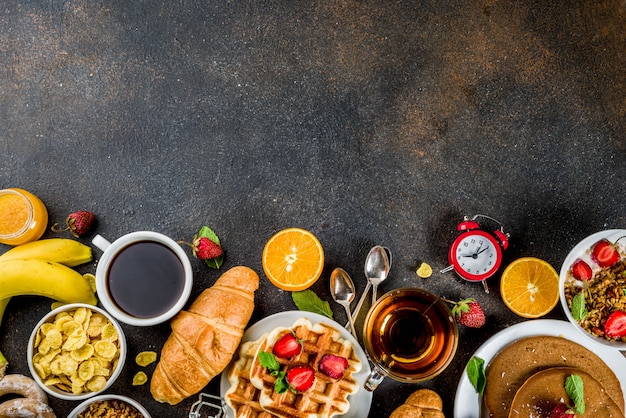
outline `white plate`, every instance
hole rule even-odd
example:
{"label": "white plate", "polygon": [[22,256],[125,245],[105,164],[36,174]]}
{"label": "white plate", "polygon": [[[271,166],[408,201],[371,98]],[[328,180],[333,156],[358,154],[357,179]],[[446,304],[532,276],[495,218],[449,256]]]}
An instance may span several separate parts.
{"label": "white plate", "polygon": [[[569,321],[573,324],[575,329],[586,337],[590,341],[597,344],[614,349],[622,350],[626,350],[626,342],[616,341],[611,341],[590,334],[575,321],[567,304],[564,291],[567,274],[575,260],[579,258],[585,261],[591,266],[594,271],[600,270],[591,259],[589,252],[590,248],[597,242],[604,239],[614,242],[621,237],[626,236],[626,230],[622,229],[612,229],[598,232],[587,237],[577,244],[570,252],[563,263],[560,272],[560,278],[559,282],[560,288],[560,299],[561,305]],[[619,241],[622,246],[626,240]]]}
{"label": "white plate", "polygon": [[[254,324],[245,332],[241,342],[256,340],[266,333],[277,327],[290,327],[299,318],[307,318],[313,323],[323,323],[328,324],[339,330],[343,338],[348,340],[353,344],[356,353],[362,364],[362,369],[353,375],[360,385],[358,392],[349,397],[351,408],[342,418],[362,418],[368,416],[372,400],[372,393],[363,388],[363,384],[370,373],[370,367],[366,356],[363,350],[359,344],[349,332],[339,324],[332,320],[322,315],[304,311],[288,311],[275,314],[265,318]],[[220,394],[223,399],[230,386],[227,376],[231,366],[230,366],[222,373],[220,383]],[[233,418],[234,414],[230,407],[227,407],[227,418]]]}
{"label": "white plate", "polygon": [[[603,360],[614,372],[621,384],[622,391],[626,393],[625,389],[626,381],[626,358],[618,351],[601,346],[592,345],[587,338],[577,331],[572,324],[566,321],[549,319],[535,319],[516,324],[501,331],[493,336],[477,349],[473,356],[483,358],[486,367],[493,357],[506,346],[515,341],[524,337],[544,335],[549,336],[560,336],[577,343],[591,350]],[[454,418],[481,418],[488,417],[488,413],[482,402],[482,396],[478,395],[467,376],[465,369],[457,387],[454,406]]]}

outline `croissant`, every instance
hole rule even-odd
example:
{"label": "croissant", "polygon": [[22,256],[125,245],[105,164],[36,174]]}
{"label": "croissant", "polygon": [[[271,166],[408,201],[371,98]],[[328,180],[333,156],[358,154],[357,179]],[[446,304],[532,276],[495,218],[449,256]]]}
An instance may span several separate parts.
{"label": "croissant", "polygon": [[259,287],[259,275],[249,267],[237,266],[227,271],[210,287],[204,290],[191,305],[187,311],[180,311],[171,321],[172,332],[162,348],[160,358],[152,377],[150,387],[151,394],[156,401],[174,405],[199,392],[216,376],[220,374],[230,362],[240,343],[246,326],[254,310],[254,291]]}
{"label": "croissant", "polygon": [[393,411],[389,418],[445,418],[443,411],[443,403],[441,398],[438,393],[429,389],[423,388],[415,391],[407,398],[405,402]]}

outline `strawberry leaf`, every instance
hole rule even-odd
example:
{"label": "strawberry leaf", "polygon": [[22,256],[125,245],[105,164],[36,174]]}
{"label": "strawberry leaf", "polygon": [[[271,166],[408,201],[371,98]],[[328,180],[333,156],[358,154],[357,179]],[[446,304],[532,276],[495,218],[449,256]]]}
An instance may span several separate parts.
{"label": "strawberry leaf", "polygon": [[[215,243],[221,246],[220,240],[216,233],[212,229],[207,226],[203,226],[198,233],[198,237],[204,237],[209,239]],[[219,269],[222,265],[224,260],[224,256],[223,254],[218,257],[213,259],[205,260],[204,261],[207,266],[212,268]]]}
{"label": "strawberry leaf", "polygon": [[586,306],[584,294],[582,292],[575,295],[572,301],[571,311],[573,318],[577,321],[581,321],[585,319],[588,313]]}
{"label": "strawberry leaf", "polygon": [[584,414],[585,410],[584,395],[584,387],[583,382],[580,376],[574,374],[567,377],[565,384],[565,389],[567,394],[574,403],[574,410],[575,414]]}
{"label": "strawberry leaf", "polygon": [[307,311],[317,313],[325,316],[333,320],[333,313],[329,303],[319,298],[316,293],[309,289],[302,291],[292,292],[292,299],[299,310]]}
{"label": "strawberry leaf", "polygon": [[472,357],[469,361],[467,365],[467,374],[470,381],[473,386],[478,394],[482,395],[486,386],[486,377],[484,367],[484,359],[477,357]]}

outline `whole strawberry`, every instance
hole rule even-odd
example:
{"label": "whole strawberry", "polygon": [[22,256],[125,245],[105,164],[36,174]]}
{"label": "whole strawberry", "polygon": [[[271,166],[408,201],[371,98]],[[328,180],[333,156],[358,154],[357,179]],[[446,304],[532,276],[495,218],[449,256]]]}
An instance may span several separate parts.
{"label": "whole strawberry", "polygon": [[193,255],[202,260],[207,260],[214,259],[222,255],[223,251],[222,247],[208,238],[204,237],[195,237],[192,243]]}
{"label": "whole strawberry", "polygon": [[223,262],[224,254],[223,248],[221,246],[219,238],[212,229],[204,225],[196,236],[195,234],[191,243],[183,241],[179,241],[179,244],[184,244],[190,246],[193,252],[193,256],[201,260],[210,267],[218,269],[220,268]]}
{"label": "whole strawberry", "polygon": [[474,298],[468,298],[455,302],[444,299],[445,300],[453,305],[451,311],[458,323],[471,328],[480,328],[486,324],[486,318],[483,310],[479,303]]}
{"label": "whole strawberry", "polygon": [[59,228],[58,224],[54,224],[51,229],[55,232],[59,232],[69,230],[74,237],[78,238],[90,232],[95,225],[97,221],[95,214],[89,211],[75,211],[77,212],[70,213],[66,219],[66,228]]}

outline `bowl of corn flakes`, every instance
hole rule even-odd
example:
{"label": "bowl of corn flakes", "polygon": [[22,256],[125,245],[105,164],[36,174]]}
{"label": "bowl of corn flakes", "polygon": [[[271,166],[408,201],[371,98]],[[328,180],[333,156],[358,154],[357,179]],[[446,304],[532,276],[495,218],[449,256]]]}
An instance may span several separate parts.
{"label": "bowl of corn flakes", "polygon": [[110,416],[114,417],[135,418],[151,418],[149,413],[143,406],[133,399],[125,396],[110,394],[95,396],[83,402],[70,412],[67,418],[92,418]]}
{"label": "bowl of corn flakes", "polygon": [[87,399],[104,391],[111,386],[120,374],[126,357],[127,347],[124,333],[118,322],[107,312],[95,306],[84,304],[67,304],[53,310],[44,316],[34,328],[29,340],[27,352],[28,366],[34,379],[48,394],[61,399],[73,401]]}

